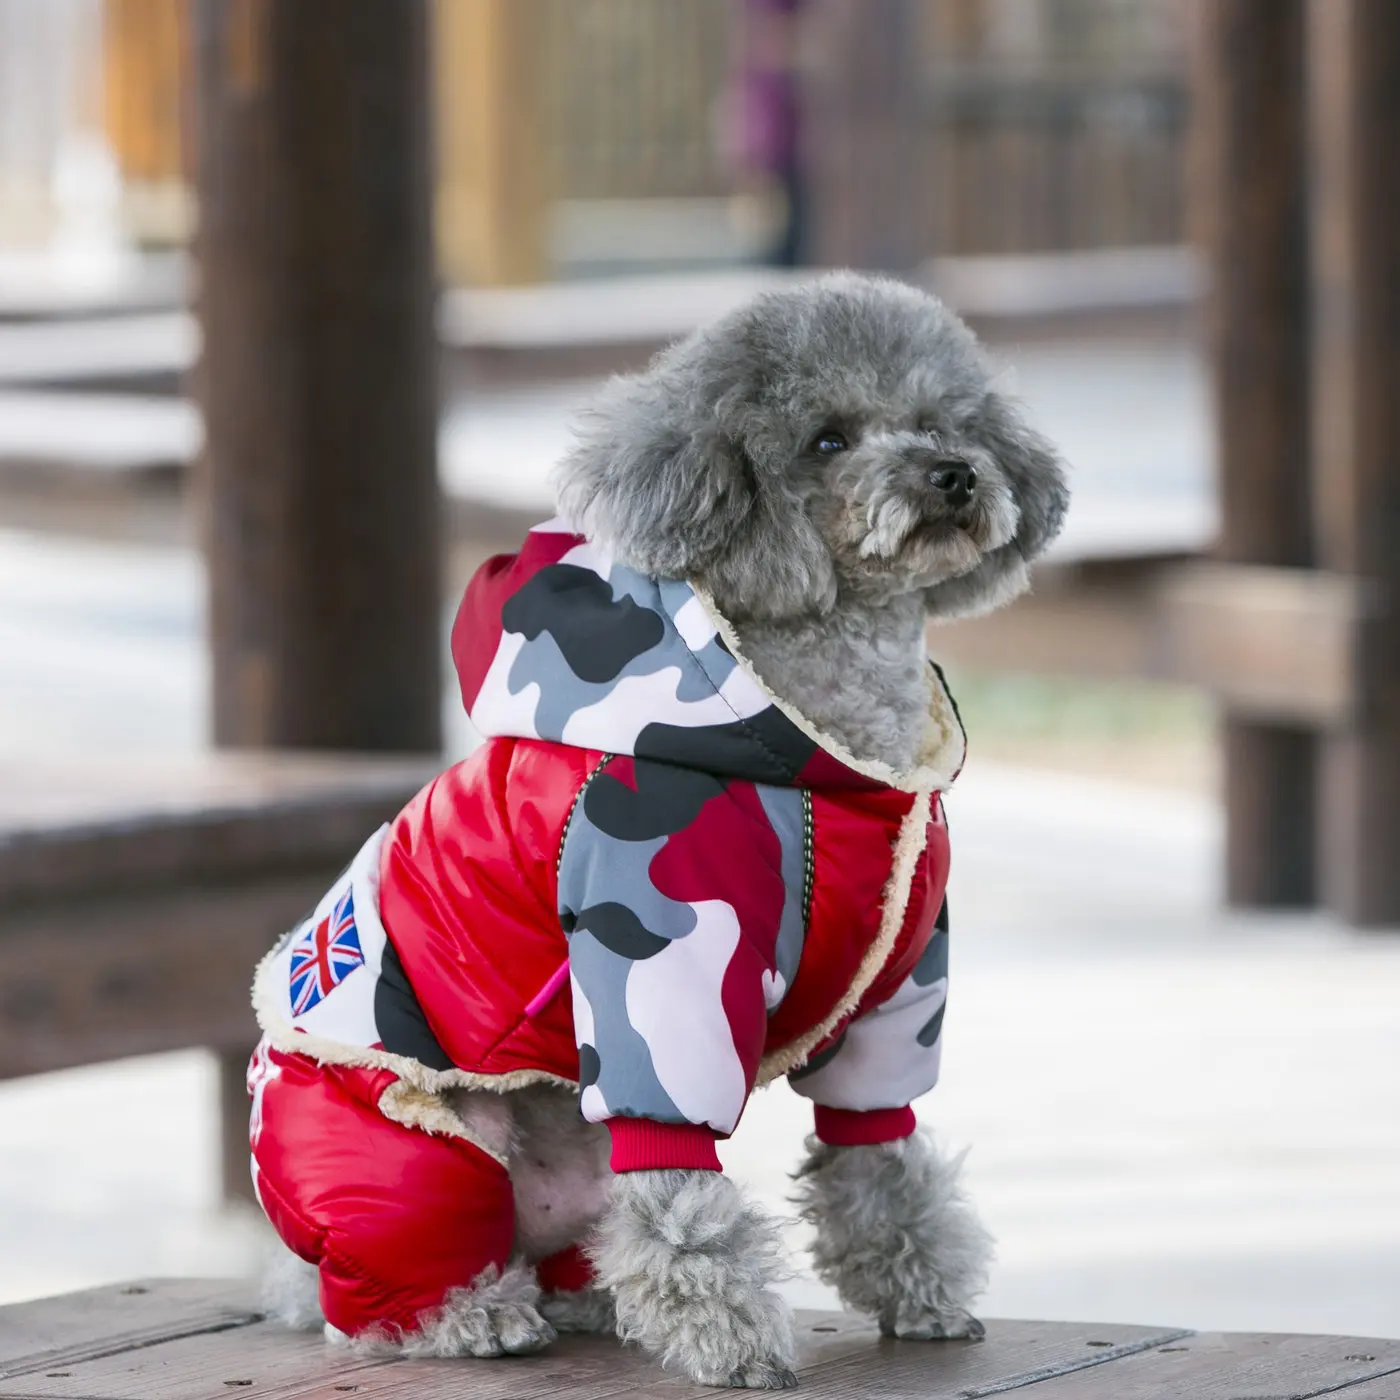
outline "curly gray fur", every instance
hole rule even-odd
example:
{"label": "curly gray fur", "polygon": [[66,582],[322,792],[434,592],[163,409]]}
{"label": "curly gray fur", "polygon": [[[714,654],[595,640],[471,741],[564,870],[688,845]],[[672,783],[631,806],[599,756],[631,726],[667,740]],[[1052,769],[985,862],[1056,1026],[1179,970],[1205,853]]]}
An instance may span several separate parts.
{"label": "curly gray fur", "polygon": [[[844,273],[765,295],[662,353],[643,374],[614,380],[579,427],[578,442],[555,474],[559,510],[623,561],[646,572],[689,579],[710,589],[769,687],[821,723],[857,755],[903,767],[917,743],[927,678],[919,674],[923,619],[966,615],[1005,603],[1028,585],[1027,565],[1058,534],[1068,497],[1062,465],[1052,446],[1025,423],[1013,402],[991,388],[992,373],[970,331],[938,300],[896,282]],[[975,488],[962,501],[937,486],[936,477],[950,463],[975,470]]]}
{"label": "curly gray fur", "polygon": [[662,1170],[625,1173],[614,1180],[611,1205],[589,1249],[600,1283],[614,1291],[618,1336],[636,1343],[701,1384],[777,1389],[794,1385],[795,1346],[790,1311],[773,1286],[790,1274],[776,1223],[742,1197],[734,1183],[719,1173],[699,1170]]}
{"label": "curly gray fur", "polygon": [[813,1256],[816,1272],[854,1310],[874,1316],[886,1335],[915,1339],[981,1337],[984,1329],[968,1310],[985,1286],[994,1243],[962,1190],[959,1179],[963,1156],[944,1157],[924,1131],[901,1141],[869,1146],[833,1147],[808,1138],[808,1156],[796,1175],[795,1201],[803,1218],[817,1230]]}
{"label": "curly gray fur", "polygon": [[[753,620],[742,627],[743,653],[769,685],[823,732],[835,736],[855,755],[878,759],[901,771],[912,767],[930,702],[930,683],[923,639],[924,615],[920,598],[912,595],[871,607],[854,602],[824,618],[802,618],[779,622]],[[850,685],[852,675],[871,678],[869,684]]]}
{"label": "curly gray fur", "polygon": [[502,1272],[493,1266],[484,1269],[471,1286],[451,1289],[440,1306],[421,1315],[418,1327],[409,1332],[380,1328],[368,1330],[345,1342],[356,1354],[401,1356],[413,1358],[492,1357],[537,1353],[556,1339],[557,1332],[538,1309],[542,1296],[532,1267],[515,1261]]}
{"label": "curly gray fur", "polygon": [[617,1322],[616,1309],[611,1294],[600,1288],[587,1288],[578,1290],[562,1290],[544,1293],[539,1306],[542,1313],[559,1334],[610,1334],[616,1332]]}

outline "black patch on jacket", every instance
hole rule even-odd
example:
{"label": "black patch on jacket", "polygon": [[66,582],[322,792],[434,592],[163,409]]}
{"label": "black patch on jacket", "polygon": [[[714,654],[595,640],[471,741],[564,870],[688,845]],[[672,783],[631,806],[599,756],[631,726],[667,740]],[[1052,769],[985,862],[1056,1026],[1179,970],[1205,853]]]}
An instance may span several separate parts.
{"label": "black patch on jacket", "polygon": [[932,1047],[937,1040],[941,1032],[946,1006],[946,1000],[920,1030],[916,1038],[919,1045],[926,1048]]}
{"label": "black patch on jacket", "polygon": [[621,841],[643,841],[671,835],[685,829],[695,820],[705,803],[725,790],[724,781],[706,772],[636,758],[632,764],[635,789],[612,769],[599,773],[582,797],[587,818],[599,830]]}
{"label": "black patch on jacket", "polygon": [[592,571],[569,564],[554,564],[540,570],[503,604],[501,615],[505,630],[535,640],[542,632],[550,632],[574,675],[588,683],[601,684],[616,680],[631,661],[661,643],[665,633],[664,618],[627,596],[614,600],[610,583]]}
{"label": "black patch on jacket", "polygon": [[591,906],[564,919],[568,935],[587,929],[602,946],[630,961],[642,961],[666,949],[671,940],[649,932],[630,908],[618,902],[605,902]]}
{"label": "black patch on jacket", "polygon": [[381,1042],[388,1052],[416,1060],[431,1069],[446,1070],[455,1067],[431,1029],[406,975],[392,941],[386,939],[382,957],[381,974],[375,991],[374,1018]]}
{"label": "black patch on jacket", "polygon": [[792,785],[818,746],[774,706],[750,718],[695,728],[653,722],[642,727],[633,746],[637,756],[725,774],[755,782],[783,786]]}
{"label": "black patch on jacket", "polygon": [[935,924],[935,929],[928,944],[911,971],[912,980],[918,987],[927,987],[948,975],[949,959],[948,906],[945,898]]}

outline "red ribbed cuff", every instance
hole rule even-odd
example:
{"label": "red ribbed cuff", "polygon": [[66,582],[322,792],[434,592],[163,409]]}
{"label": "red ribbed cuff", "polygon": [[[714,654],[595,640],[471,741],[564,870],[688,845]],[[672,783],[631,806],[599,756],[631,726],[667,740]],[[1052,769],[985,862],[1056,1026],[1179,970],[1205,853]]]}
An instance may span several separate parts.
{"label": "red ribbed cuff", "polygon": [[872,1145],[906,1138],[916,1130],[916,1119],[911,1106],[863,1111],[844,1110],[814,1105],[815,1130],[818,1138],[824,1143],[835,1146]]}
{"label": "red ribbed cuff", "polygon": [[709,1127],[690,1124],[671,1124],[636,1118],[616,1117],[604,1121],[611,1135],[611,1167],[614,1173],[656,1169],[679,1168],[722,1171],[716,1149],[716,1135]]}

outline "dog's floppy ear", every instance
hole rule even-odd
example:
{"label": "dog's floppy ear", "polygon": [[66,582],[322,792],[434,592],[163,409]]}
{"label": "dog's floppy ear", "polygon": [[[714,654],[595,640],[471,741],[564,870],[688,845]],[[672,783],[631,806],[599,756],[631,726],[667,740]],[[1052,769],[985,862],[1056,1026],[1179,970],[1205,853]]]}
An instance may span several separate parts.
{"label": "dog's floppy ear", "polygon": [[995,392],[987,394],[961,425],[962,432],[986,451],[1002,469],[1018,509],[1018,525],[1012,541],[986,555],[974,570],[925,590],[925,605],[931,616],[949,620],[988,612],[1013,600],[1029,587],[1028,563],[1046,549],[1060,531],[1070,498],[1063,462],[1050,442],[1028,426],[1013,403]]}
{"label": "dog's floppy ear", "polygon": [[646,374],[612,380],[579,425],[576,444],[554,473],[554,486],[561,515],[620,561],[649,575],[690,580],[708,587],[727,613],[775,617],[830,609],[836,590],[834,568],[817,531],[778,473],[764,473],[751,459],[743,443],[737,392],[704,383],[702,373],[686,359],[684,343]]}
{"label": "dog's floppy ear", "polygon": [[737,444],[726,440],[709,424],[697,421],[669,376],[656,372],[612,380],[578,425],[576,444],[554,472],[554,486],[561,515],[620,561],[650,575],[686,578],[705,568],[741,526],[754,498],[752,471]]}
{"label": "dog's floppy ear", "polygon": [[1027,563],[1043,552],[1060,532],[1070,497],[1063,462],[1051,443],[1027,425],[1015,405],[1001,394],[989,392],[965,426],[965,432],[994,458],[1006,477],[1020,514],[1014,543]]}

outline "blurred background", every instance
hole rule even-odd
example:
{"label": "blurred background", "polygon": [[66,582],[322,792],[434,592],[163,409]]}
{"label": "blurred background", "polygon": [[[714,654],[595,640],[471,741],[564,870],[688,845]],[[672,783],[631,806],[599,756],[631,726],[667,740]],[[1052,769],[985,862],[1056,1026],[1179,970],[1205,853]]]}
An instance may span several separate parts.
{"label": "blurred background", "polygon": [[[1400,56],[1400,27],[1362,0],[221,0],[0,0],[0,1303],[137,1275],[250,1272],[266,1240],[246,1183],[241,1068],[254,1035],[243,992],[256,957],[420,780],[473,745],[442,659],[447,619],[473,567],[551,513],[547,474],[596,384],[760,289],[839,265],[883,271],[934,291],[958,309],[1075,471],[1071,521],[1028,598],[1001,615],[932,632],[970,731],[970,763],[952,796],[954,964],[944,1080],[919,1116],[969,1153],[967,1174],[1001,1243],[988,1314],[1400,1336],[1400,686],[1390,588],[1400,555],[1397,275],[1388,266],[1393,116],[1365,102]],[[784,1085],[756,1099],[725,1160],[777,1212],[808,1120]],[[831,1295],[804,1275],[792,1298],[827,1306]]]}

